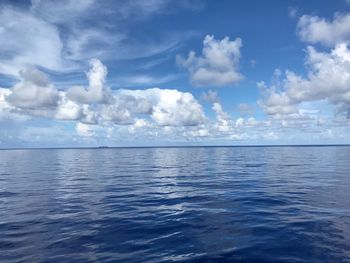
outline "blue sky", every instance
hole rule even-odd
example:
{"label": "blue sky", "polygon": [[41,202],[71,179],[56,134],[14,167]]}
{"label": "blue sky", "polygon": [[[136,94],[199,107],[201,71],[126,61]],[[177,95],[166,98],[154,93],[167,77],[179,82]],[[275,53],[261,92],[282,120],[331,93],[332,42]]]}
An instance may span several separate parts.
{"label": "blue sky", "polygon": [[350,93],[350,2],[345,0],[323,1],[213,1],[197,0],[107,1],[85,0],[66,1],[35,0],[31,1],[0,1],[0,147],[54,147],[107,145],[114,146],[181,145],[318,144],[349,143]]}

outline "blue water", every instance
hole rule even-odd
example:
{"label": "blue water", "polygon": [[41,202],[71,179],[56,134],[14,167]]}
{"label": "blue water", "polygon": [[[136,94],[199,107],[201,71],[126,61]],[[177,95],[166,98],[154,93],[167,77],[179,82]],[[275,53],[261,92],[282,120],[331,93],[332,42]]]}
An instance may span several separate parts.
{"label": "blue water", "polygon": [[350,262],[350,147],[219,147],[177,148],[81,149],[0,150],[0,262]]}

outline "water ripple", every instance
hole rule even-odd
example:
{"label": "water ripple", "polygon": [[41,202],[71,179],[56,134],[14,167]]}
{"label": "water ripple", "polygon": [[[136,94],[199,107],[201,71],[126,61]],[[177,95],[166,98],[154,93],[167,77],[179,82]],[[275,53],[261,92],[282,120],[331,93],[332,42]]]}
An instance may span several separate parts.
{"label": "water ripple", "polygon": [[0,262],[235,262],[350,262],[350,147],[217,147],[197,148],[75,149],[0,151]]}

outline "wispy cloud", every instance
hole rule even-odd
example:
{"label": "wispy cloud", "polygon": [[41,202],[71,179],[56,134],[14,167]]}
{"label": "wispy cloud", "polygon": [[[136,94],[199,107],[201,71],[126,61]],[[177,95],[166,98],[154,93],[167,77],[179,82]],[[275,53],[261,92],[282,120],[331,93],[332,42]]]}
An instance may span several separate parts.
{"label": "wispy cloud", "polygon": [[[2,26],[0,32],[0,58],[2,62],[0,66],[0,73],[18,77],[20,71],[28,65],[35,65],[49,70],[61,72],[69,72],[81,69],[88,60],[95,57],[106,61],[131,60],[142,58],[147,58],[176,50],[184,40],[191,36],[191,32],[174,32],[163,36],[160,41],[149,38],[134,38],[127,29],[127,20],[134,19],[134,14],[144,19],[163,10],[169,5],[175,5],[170,1],[129,1],[106,1],[102,2],[90,0],[84,1],[50,1],[33,0],[29,7],[18,8],[10,4],[0,6],[0,22]],[[174,4],[179,7],[189,8],[189,4]]]}

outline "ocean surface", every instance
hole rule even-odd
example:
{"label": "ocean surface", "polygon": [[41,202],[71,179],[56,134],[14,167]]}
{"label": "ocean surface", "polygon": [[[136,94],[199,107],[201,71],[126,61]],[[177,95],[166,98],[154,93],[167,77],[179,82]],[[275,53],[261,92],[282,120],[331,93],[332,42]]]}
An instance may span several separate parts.
{"label": "ocean surface", "polygon": [[350,262],[350,146],[336,147],[225,147],[62,149],[0,150],[0,262],[257,262]]}

